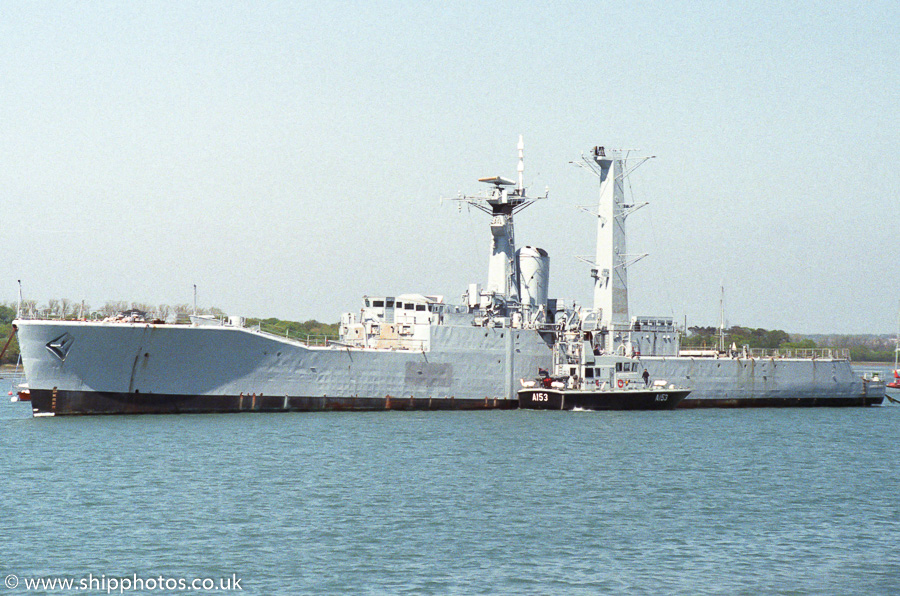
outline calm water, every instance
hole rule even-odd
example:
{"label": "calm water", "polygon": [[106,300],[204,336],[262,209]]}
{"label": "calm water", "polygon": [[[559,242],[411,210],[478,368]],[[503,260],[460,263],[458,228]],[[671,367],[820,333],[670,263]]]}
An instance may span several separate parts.
{"label": "calm water", "polygon": [[481,412],[272,414],[46,419],[27,418],[27,406],[2,402],[0,408],[4,506],[0,518],[2,575],[84,577],[88,575],[201,578],[240,577],[244,593],[259,594],[587,594],[610,593],[633,594],[883,594],[900,592],[900,432],[900,408],[711,410],[640,413]]}

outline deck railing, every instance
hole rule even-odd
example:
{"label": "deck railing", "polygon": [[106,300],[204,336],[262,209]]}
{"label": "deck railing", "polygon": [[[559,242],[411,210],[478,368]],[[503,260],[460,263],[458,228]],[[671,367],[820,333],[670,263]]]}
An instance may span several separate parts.
{"label": "deck railing", "polygon": [[749,350],[750,358],[782,358],[805,359],[820,359],[849,360],[850,356],[849,348],[809,348],[797,349],[789,348],[769,349],[755,348]]}
{"label": "deck railing", "polygon": [[320,334],[291,333],[290,329],[280,329],[269,325],[258,324],[255,329],[262,333],[299,342],[309,346],[328,346],[330,342],[340,339],[336,335]]}

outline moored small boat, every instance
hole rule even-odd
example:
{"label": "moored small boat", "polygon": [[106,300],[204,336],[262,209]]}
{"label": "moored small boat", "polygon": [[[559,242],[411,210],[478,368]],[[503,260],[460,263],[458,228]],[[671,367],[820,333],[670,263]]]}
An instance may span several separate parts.
{"label": "moored small boat", "polygon": [[886,388],[896,389],[900,389],[900,314],[898,314],[898,333],[895,342],[895,357],[894,366],[892,371],[894,380],[885,384]]}
{"label": "moored small boat", "polygon": [[674,409],[691,391],[687,389],[671,389],[659,387],[640,389],[576,390],[551,388],[531,388],[521,389],[518,393],[519,409],[571,410],[655,410]]}
{"label": "moored small boat", "polygon": [[895,368],[893,371],[894,379],[892,382],[888,382],[885,386],[889,388],[896,389],[900,389],[900,369]]}
{"label": "moored small boat", "polygon": [[582,336],[580,332],[569,332],[562,335],[554,347],[554,377],[541,368],[539,377],[532,381],[520,380],[522,387],[517,393],[519,409],[564,410],[651,410],[674,409],[690,392],[689,388],[676,386],[663,379],[651,380],[648,371],[642,366],[639,357],[620,355],[595,353],[589,336]]}

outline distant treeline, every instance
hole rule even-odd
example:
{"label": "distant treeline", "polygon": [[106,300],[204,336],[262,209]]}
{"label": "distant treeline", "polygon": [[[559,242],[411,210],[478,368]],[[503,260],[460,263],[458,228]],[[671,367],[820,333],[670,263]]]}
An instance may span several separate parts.
{"label": "distant treeline", "polygon": [[[790,334],[782,330],[771,330],[733,326],[725,330],[726,347],[734,343],[739,348],[743,347],[773,349],[840,348],[849,349],[852,361],[864,362],[884,362],[893,361],[896,342],[891,336],[867,335],[814,335]],[[688,328],[688,333],[682,337],[681,347],[714,347],[718,344],[719,327],[703,327],[695,326]]]}
{"label": "distant treeline", "polygon": [[245,322],[246,326],[251,327],[259,325],[263,330],[281,335],[285,335],[294,338],[304,339],[307,337],[336,339],[339,334],[339,323],[328,324],[313,320],[301,322],[282,320],[275,318],[257,319],[259,318],[248,318]]}
{"label": "distant treeline", "polygon": [[[0,304],[0,350],[5,345],[12,332],[11,322],[15,319],[16,311],[15,307],[4,304]],[[9,345],[6,352],[0,360],[0,364],[11,363],[16,363],[19,355],[18,342],[14,338]]]}
{"label": "distant treeline", "polygon": [[[771,349],[784,348],[814,348],[818,347],[815,342],[805,339],[791,340],[791,336],[787,332],[780,330],[755,329],[737,326],[733,326],[725,330],[726,347],[734,343],[739,348],[746,346],[753,348]],[[682,337],[681,347],[714,347],[718,344],[719,332],[719,327],[704,327],[694,326],[688,328],[688,333]]]}

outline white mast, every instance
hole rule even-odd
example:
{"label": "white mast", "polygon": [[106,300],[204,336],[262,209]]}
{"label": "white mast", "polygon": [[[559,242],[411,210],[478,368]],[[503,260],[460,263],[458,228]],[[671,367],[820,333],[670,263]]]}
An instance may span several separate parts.
{"label": "white mast", "polygon": [[639,158],[636,164],[629,167],[627,163],[628,150],[608,150],[598,145],[576,165],[589,170],[599,179],[599,198],[596,212],[590,210],[597,218],[597,231],[596,254],[594,260],[582,259],[592,265],[591,274],[594,281],[593,306],[594,315],[598,321],[597,328],[608,331],[609,337],[607,348],[611,350],[627,340],[626,334],[616,335],[617,331],[626,332],[630,326],[627,285],[627,267],[648,255],[644,254],[627,254],[625,222],[628,215],[649,203],[629,204],[625,201],[624,182],[627,176],[653,156]]}
{"label": "white mast", "polygon": [[513,218],[513,209],[517,201],[516,195],[510,196],[505,186],[512,182],[498,177],[492,179],[480,179],[480,181],[495,184],[490,198],[485,201],[492,207],[492,217],[490,225],[492,236],[491,256],[489,262],[488,278],[486,290],[513,299],[518,298],[518,286],[514,261],[515,249],[515,244]]}
{"label": "white mast", "polygon": [[599,147],[594,150],[593,158],[600,170],[600,185],[598,206],[597,239],[595,263],[597,267],[594,288],[594,310],[599,309],[602,313],[602,322],[609,325],[628,325],[629,315],[627,289],[627,278],[624,194],[623,163],[619,151],[613,151],[607,156],[603,148]]}
{"label": "white mast", "polygon": [[719,335],[717,349],[719,353],[725,353],[725,322],[724,293],[724,285],[721,286],[720,309],[720,318]]}
{"label": "white mast", "polygon": [[629,324],[629,315],[627,289],[627,267],[648,255],[644,254],[627,254],[626,247],[625,219],[631,213],[649,203],[627,204],[625,200],[624,181],[629,174],[651,157],[641,157],[636,165],[626,169],[627,152],[619,150],[608,150],[598,145],[592,150],[590,156],[582,156],[582,162],[574,164],[589,170],[598,177],[600,182],[598,206],[595,214],[597,218],[597,232],[596,255],[593,261],[583,259],[594,266],[591,273],[594,280],[594,310],[601,314],[604,326]]}
{"label": "white mast", "polygon": [[524,195],[524,144],[523,135],[519,135],[518,147],[518,163],[517,167],[518,177],[518,184],[517,188],[520,195]]}

